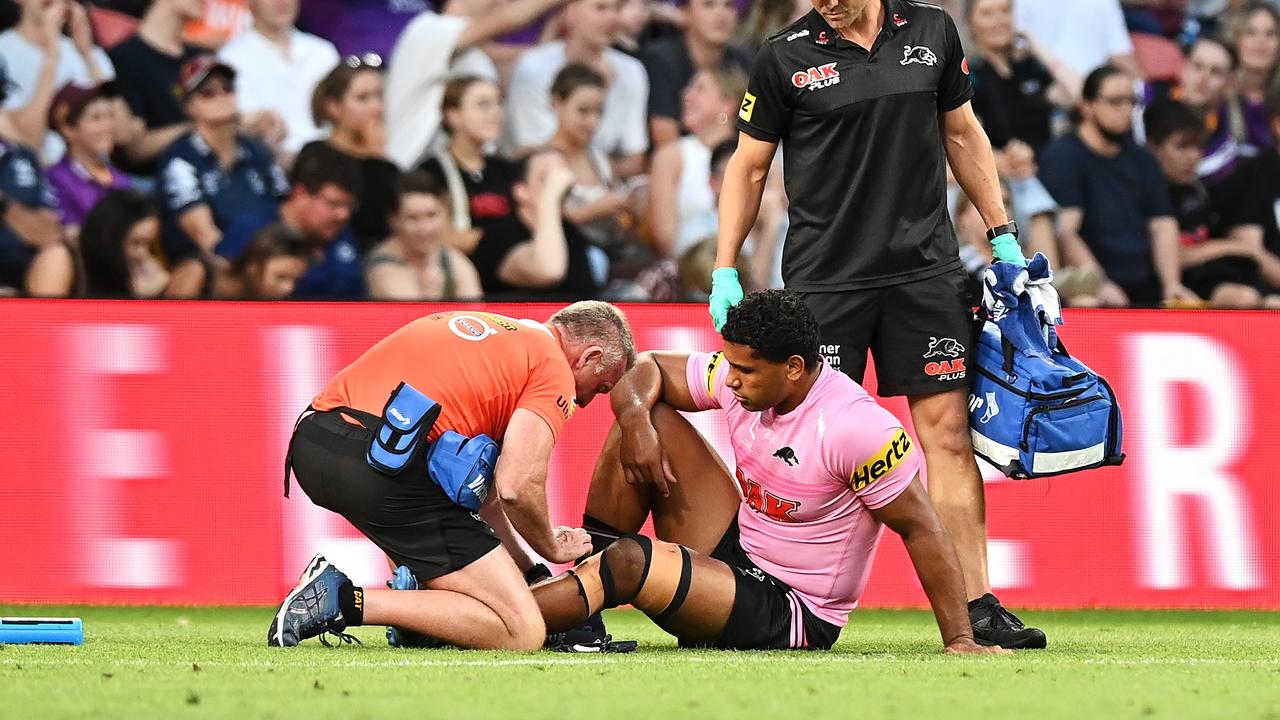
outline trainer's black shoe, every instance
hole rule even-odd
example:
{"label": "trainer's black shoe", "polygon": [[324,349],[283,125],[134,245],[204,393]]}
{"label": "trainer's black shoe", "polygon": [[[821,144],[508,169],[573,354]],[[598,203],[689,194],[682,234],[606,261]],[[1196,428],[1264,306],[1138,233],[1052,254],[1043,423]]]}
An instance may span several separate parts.
{"label": "trainer's black shoe", "polygon": [[998,599],[990,592],[982,597],[969,603],[969,612],[976,642],[985,646],[998,646],[1008,649],[1044,649],[1048,642],[1045,635],[1040,629],[1026,627],[1020,619],[1001,605]]}
{"label": "trainer's black shoe", "polygon": [[606,634],[602,616],[598,613],[588,618],[583,626],[560,633],[549,634],[544,644],[544,648],[559,652],[582,653],[626,653],[634,651],[638,644],[634,641],[614,641],[611,635]]}

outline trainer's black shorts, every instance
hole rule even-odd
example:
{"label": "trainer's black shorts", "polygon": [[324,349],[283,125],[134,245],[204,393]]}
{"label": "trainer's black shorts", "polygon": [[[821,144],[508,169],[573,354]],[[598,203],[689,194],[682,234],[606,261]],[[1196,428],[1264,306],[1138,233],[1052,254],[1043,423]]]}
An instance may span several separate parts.
{"label": "trainer's black shorts", "polygon": [[394,478],[372,469],[365,458],[372,431],[344,421],[338,411],[316,412],[300,420],[291,443],[292,468],[298,483],[314,503],[344,517],[399,565],[408,566],[420,583],[459,570],[489,553],[500,544],[492,529],[477,515],[453,503],[427,475],[425,453]]}
{"label": "trainer's black shorts", "polygon": [[868,348],[874,358],[879,396],[922,395],[969,386],[969,351],[974,339],[975,325],[964,269],[956,269],[937,276],[894,286],[853,291],[800,293],[819,322],[821,351],[829,364],[861,384],[866,369]]}
{"label": "trainer's black shorts", "polygon": [[736,585],[735,599],[725,629],[714,642],[707,644],[680,642],[681,647],[706,647],[741,650],[790,649],[829,649],[838,638],[841,628],[816,617],[787,584],[773,577],[756,566],[741,547],[739,526],[736,517],[710,556],[732,567],[735,573]]}

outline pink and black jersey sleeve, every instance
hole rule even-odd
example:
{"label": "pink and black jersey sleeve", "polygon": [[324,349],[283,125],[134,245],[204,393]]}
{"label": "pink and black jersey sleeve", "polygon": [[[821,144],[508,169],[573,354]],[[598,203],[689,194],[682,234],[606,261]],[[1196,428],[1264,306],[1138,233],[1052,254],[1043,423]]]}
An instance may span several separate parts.
{"label": "pink and black jersey sleeve", "polygon": [[916,443],[892,414],[872,401],[852,405],[840,422],[832,424],[827,431],[835,436],[828,445],[834,456],[829,459],[829,467],[846,481],[867,508],[875,509],[885,506],[903,493],[920,470],[923,456]]}
{"label": "pink and black jersey sleeve", "polygon": [[686,377],[692,399],[699,410],[705,410],[723,408],[732,398],[732,394],[724,384],[728,369],[728,363],[724,361],[722,353],[718,351],[711,353],[691,353],[686,366]]}

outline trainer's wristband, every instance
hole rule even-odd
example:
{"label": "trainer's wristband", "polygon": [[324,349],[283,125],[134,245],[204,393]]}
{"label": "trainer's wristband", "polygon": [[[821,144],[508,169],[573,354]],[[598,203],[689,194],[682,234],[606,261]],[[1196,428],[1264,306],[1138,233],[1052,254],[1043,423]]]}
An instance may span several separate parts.
{"label": "trainer's wristband", "polygon": [[548,567],[541,563],[534,565],[524,572],[524,576],[527,585],[533,585],[545,579],[551,578],[552,574]]}

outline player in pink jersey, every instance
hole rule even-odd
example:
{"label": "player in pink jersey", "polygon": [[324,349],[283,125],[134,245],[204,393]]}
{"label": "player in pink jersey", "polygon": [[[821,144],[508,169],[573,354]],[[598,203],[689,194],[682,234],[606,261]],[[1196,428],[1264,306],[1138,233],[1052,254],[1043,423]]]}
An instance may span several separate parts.
{"label": "player in pink jersey", "polygon": [[[848,377],[827,367],[819,353],[817,321],[801,300],[789,291],[752,293],[728,312],[722,351],[714,353],[646,353],[612,391],[611,400],[618,421],[610,433],[592,479],[584,526],[592,535],[595,554],[568,573],[536,586],[534,593],[551,632],[571,629],[602,609],[630,602],[686,646],[737,649],[831,648],[863,590],[884,525],[901,534],[937,619],[948,652],[1009,652],[974,642],[956,552],[920,481],[921,453],[897,420]],[[694,412],[720,408],[728,424],[737,467],[733,473],[679,411]],[[651,513],[658,541],[635,535]]]}

